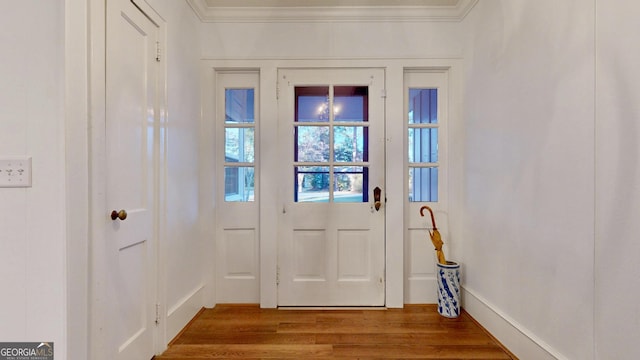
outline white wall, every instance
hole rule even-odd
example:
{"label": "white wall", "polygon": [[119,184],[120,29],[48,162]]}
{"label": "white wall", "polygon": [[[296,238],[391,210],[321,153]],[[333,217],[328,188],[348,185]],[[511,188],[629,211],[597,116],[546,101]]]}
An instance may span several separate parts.
{"label": "white wall", "polygon": [[1,4],[0,21],[4,30],[0,33],[0,123],[0,156],[31,156],[33,160],[33,186],[29,188],[0,188],[0,268],[2,292],[0,303],[0,340],[5,341],[53,341],[55,345],[55,359],[66,359],[65,331],[67,315],[66,308],[65,216],[64,95],[64,2],[26,0],[17,2],[4,0]]}
{"label": "white wall", "polygon": [[289,22],[285,23],[204,23],[203,28],[203,57],[215,59],[315,59],[338,58],[344,59],[381,58],[435,58],[458,57],[462,55],[462,46],[459,24],[454,22],[431,22],[427,23],[407,22],[322,22],[302,23]]}
{"label": "white wall", "polygon": [[[465,130],[463,231],[465,247],[463,261],[466,292],[465,307],[521,359],[539,359],[550,355],[570,359],[590,359],[594,353],[594,190],[594,134],[595,130],[594,95],[594,3],[581,1],[527,0],[506,1],[481,0],[465,21],[470,39],[464,56],[467,69],[464,111]],[[507,332],[496,319],[505,320],[514,328]],[[544,350],[523,341],[522,335],[542,346]]]}
{"label": "white wall", "polygon": [[596,0],[597,14],[596,141],[596,261],[595,327],[597,359],[640,359],[640,344],[637,339],[640,332],[640,262],[638,258],[640,253],[640,102],[638,98],[640,93],[640,49],[637,45],[640,32],[640,7],[639,3],[620,0]]}

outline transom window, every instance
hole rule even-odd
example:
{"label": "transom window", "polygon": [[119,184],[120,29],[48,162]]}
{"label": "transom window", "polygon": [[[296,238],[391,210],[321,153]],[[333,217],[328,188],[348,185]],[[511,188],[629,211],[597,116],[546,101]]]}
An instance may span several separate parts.
{"label": "transom window", "polygon": [[369,168],[368,141],[368,86],[304,86],[295,88],[294,151],[294,202],[368,202],[368,172]]}

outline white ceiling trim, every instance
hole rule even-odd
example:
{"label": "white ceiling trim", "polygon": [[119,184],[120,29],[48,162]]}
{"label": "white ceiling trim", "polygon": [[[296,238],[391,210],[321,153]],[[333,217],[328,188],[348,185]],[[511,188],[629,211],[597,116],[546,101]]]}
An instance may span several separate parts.
{"label": "white ceiling trim", "polygon": [[404,6],[400,5],[378,6],[274,6],[267,7],[247,6],[209,6],[207,0],[186,0],[193,9],[202,22],[337,22],[341,21],[348,22],[388,22],[461,21],[469,12],[479,0],[459,0],[453,5],[438,5]]}

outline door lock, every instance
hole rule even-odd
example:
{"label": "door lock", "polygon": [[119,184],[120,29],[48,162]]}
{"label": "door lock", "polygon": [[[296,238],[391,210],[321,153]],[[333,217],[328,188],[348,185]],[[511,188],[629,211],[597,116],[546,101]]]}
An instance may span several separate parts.
{"label": "door lock", "polygon": [[379,210],[381,206],[381,189],[378,187],[377,187],[373,190],[374,198],[374,206],[377,212]]}

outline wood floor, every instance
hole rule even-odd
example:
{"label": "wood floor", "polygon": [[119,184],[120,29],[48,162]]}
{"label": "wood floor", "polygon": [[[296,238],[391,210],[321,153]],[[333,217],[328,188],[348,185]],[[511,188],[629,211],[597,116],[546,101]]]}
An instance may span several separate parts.
{"label": "wood floor", "polygon": [[219,305],[214,308],[201,311],[161,356],[156,356],[155,360],[222,359],[516,359],[498,343],[465,312],[458,319],[447,319],[437,313],[435,305],[413,305],[400,309],[374,310],[293,310],[261,309],[256,305]]}

